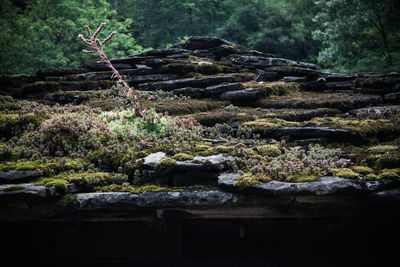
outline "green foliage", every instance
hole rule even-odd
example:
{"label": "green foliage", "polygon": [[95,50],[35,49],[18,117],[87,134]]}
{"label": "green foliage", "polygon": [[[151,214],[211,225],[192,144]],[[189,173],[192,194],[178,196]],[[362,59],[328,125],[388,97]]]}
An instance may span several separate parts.
{"label": "green foliage", "polygon": [[398,31],[400,6],[396,0],[385,0],[381,1],[367,0],[330,0],[328,1],[319,1],[320,11],[315,17],[315,21],[319,24],[320,28],[313,33],[314,38],[322,42],[322,49],[319,54],[318,59],[320,63],[325,65],[328,69],[344,72],[375,71],[400,71],[400,32]]}
{"label": "green foliage", "polygon": [[136,117],[133,110],[125,110],[117,111],[103,112],[100,117],[107,123],[109,128],[111,132],[122,138],[139,136],[144,135],[144,136],[153,135],[157,137],[164,136],[167,132],[167,127],[169,122],[167,117],[160,114],[156,113],[154,109],[150,109],[145,115],[145,117]]}
{"label": "green foliage", "polygon": [[32,73],[41,68],[64,67],[75,67],[90,60],[90,57],[81,53],[81,44],[77,39],[77,35],[85,25],[95,27],[104,21],[109,25],[109,29],[116,30],[117,34],[113,40],[105,49],[105,53],[111,57],[119,57],[143,51],[141,46],[137,45],[129,31],[132,21],[128,19],[119,20],[115,19],[116,11],[112,10],[106,0],[88,0],[84,1],[72,0],[67,1],[37,0],[26,0],[26,9],[20,9],[12,5],[9,0],[1,0],[0,11],[0,53],[0,73]]}

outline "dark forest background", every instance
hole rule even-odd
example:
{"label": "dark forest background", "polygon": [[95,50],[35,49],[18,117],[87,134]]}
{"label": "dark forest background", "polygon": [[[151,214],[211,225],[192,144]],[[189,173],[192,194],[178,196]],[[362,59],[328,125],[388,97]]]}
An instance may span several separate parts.
{"label": "dark forest background", "polygon": [[119,57],[144,51],[153,48],[165,48],[190,36],[213,36],[220,37],[252,49],[286,58],[317,63],[326,70],[349,73],[366,71],[387,72],[400,70],[400,0],[328,0],[324,1],[304,0],[155,0],[0,0],[0,73],[32,73],[41,68],[76,67],[94,58],[82,53],[82,45],[77,38],[78,33],[83,33],[85,23],[94,29],[103,21],[108,22],[103,35],[115,30],[117,34],[104,51],[111,57]]}

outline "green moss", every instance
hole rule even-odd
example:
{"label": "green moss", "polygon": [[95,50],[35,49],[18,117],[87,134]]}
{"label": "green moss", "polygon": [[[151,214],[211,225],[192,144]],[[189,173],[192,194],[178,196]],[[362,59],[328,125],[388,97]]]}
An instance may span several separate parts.
{"label": "green moss", "polygon": [[115,182],[121,182],[118,180],[114,179],[115,175],[114,173],[98,172],[90,172],[72,173],[68,173],[64,172],[49,178],[40,178],[36,184],[39,185],[61,187],[65,184],[65,190],[68,183],[74,184],[83,190],[93,190],[93,188],[99,186],[103,186],[111,184]]}
{"label": "green moss", "polygon": [[[400,123],[394,123],[388,119],[367,119],[361,120],[352,118],[330,117],[317,117],[319,118],[314,118],[306,124],[314,124],[315,126],[326,127],[337,129],[342,129],[357,132],[364,137],[369,138],[374,138],[380,140],[390,140],[391,138],[400,134]],[[374,148],[379,150],[379,147]]]}
{"label": "green moss", "polygon": [[[261,180],[260,182],[261,176],[256,177],[256,176],[250,173],[247,173],[237,178],[235,178],[234,186],[238,187],[239,190],[243,190],[254,185],[263,183]],[[266,183],[267,182],[271,180],[269,177],[265,176],[264,175],[263,179]]]}
{"label": "green moss", "polygon": [[241,112],[230,112],[223,109],[217,111],[202,113],[197,113],[192,116],[201,124],[207,126],[213,126],[218,123],[237,122],[241,122],[252,121],[258,118],[257,117],[257,116]]}
{"label": "green moss", "polygon": [[152,184],[149,184],[141,186],[124,186],[118,185],[112,184],[114,185],[110,185],[96,188],[96,191],[101,192],[127,192],[135,194],[141,193],[156,192],[182,192],[183,190],[182,188],[168,187],[164,187]]}
{"label": "green moss", "polygon": [[165,157],[161,159],[159,163],[156,164],[155,169],[157,171],[163,171],[168,170],[175,166],[177,163],[177,161],[176,160],[169,157]]}
{"label": "green moss", "polygon": [[263,156],[276,157],[282,154],[282,153],[278,145],[261,145],[263,146],[258,146],[257,149],[260,154],[261,155]]}
{"label": "green moss", "polygon": [[32,125],[36,127],[43,121],[51,117],[48,115],[38,115],[31,113],[29,114],[20,115],[18,114],[0,114],[0,138],[2,137],[9,138],[13,136],[17,136],[27,129],[28,125]]}
{"label": "green moss", "polygon": [[8,192],[22,190],[26,188],[27,187],[23,186],[13,185],[14,186],[10,186],[2,190],[5,192]]}
{"label": "green moss", "polygon": [[214,150],[218,153],[222,153],[226,154],[230,153],[233,149],[234,148],[227,146],[223,145],[219,145],[215,147]]}
{"label": "green moss", "polygon": [[374,162],[375,162],[374,167],[376,169],[395,168],[399,166],[400,166],[400,154],[390,155],[386,155],[378,154],[380,155],[376,155],[376,157],[369,157],[370,160]]}
{"label": "green moss", "polygon": [[278,95],[280,96],[285,95],[298,94],[300,90],[300,85],[299,83],[291,82],[247,82],[242,84],[245,86],[243,87],[248,88],[252,88],[256,90],[260,90],[264,92],[267,96],[274,95]]}
{"label": "green moss", "polygon": [[385,153],[390,152],[397,151],[399,150],[398,146],[390,145],[378,145],[380,146],[375,146],[368,148],[368,152],[373,153]]}
{"label": "green moss", "polygon": [[359,178],[359,175],[352,170],[348,168],[333,168],[329,170],[335,176],[344,178],[355,179]]}
{"label": "green moss", "polygon": [[365,175],[370,174],[372,174],[374,172],[373,169],[370,168],[366,166],[352,166],[351,168],[354,172]]}
{"label": "green moss", "polygon": [[386,169],[382,170],[382,171],[377,177],[377,179],[399,179],[400,177],[400,168],[395,168],[397,169]]}
{"label": "green moss", "polygon": [[373,180],[377,180],[377,175],[373,174],[369,174],[364,177],[362,178],[365,180],[369,180],[369,181]]}
{"label": "green moss", "polygon": [[177,161],[181,161],[192,160],[193,158],[193,156],[185,153],[180,153],[176,154],[171,158]]}
{"label": "green moss", "polygon": [[75,201],[76,199],[76,197],[72,194],[65,194],[61,199],[60,201],[61,203],[64,207],[69,205],[71,203]]}
{"label": "green moss", "polygon": [[253,121],[243,123],[242,126],[247,127],[249,127],[253,132],[260,133],[265,133],[272,129],[278,128],[281,127],[291,127],[289,126],[297,127],[301,126],[301,123],[288,121],[281,119],[275,119],[263,118],[265,119],[260,119]]}
{"label": "green moss", "polygon": [[179,115],[190,114],[198,112],[203,112],[211,110],[225,106],[228,103],[224,101],[216,101],[204,100],[192,99],[184,101],[163,99],[164,100],[148,101],[143,101],[143,107],[148,109],[155,108],[156,112],[160,113],[164,113],[166,112],[170,115]]}
{"label": "green moss", "polygon": [[89,162],[81,158],[72,159],[70,158],[63,158],[57,161],[56,160],[42,161],[44,160],[24,161],[23,160],[14,162],[0,163],[0,171],[6,171],[13,170],[20,171],[39,170],[43,171],[43,176],[51,176],[56,174],[62,171],[71,170],[82,170],[88,167]]}
{"label": "green moss", "polygon": [[40,182],[36,183],[36,185],[40,185],[48,187],[54,187],[58,193],[64,193],[67,191],[67,187],[68,183],[66,180],[50,178],[43,178],[45,179],[41,179]]}
{"label": "green moss", "polygon": [[317,180],[322,176],[318,174],[298,174],[296,175],[287,177],[285,180],[285,182],[301,183],[304,182],[312,182]]}

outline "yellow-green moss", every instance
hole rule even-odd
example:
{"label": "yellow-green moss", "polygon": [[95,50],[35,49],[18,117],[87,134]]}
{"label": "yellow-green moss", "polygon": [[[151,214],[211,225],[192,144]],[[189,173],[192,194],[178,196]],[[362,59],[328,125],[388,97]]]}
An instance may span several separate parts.
{"label": "yellow-green moss", "polygon": [[193,99],[182,101],[177,100],[173,100],[163,99],[165,100],[147,101],[143,101],[143,107],[148,109],[155,108],[156,112],[160,113],[164,113],[166,112],[170,115],[179,115],[190,114],[198,112],[203,112],[211,110],[225,106],[228,103],[224,101],[217,101],[203,100]]}
{"label": "yellow-green moss", "polygon": [[313,118],[309,123],[313,124],[317,126],[327,127],[337,129],[342,129],[357,132],[365,137],[381,139],[384,140],[389,138],[392,136],[400,134],[400,124],[394,124],[391,120],[385,119],[377,119],[375,120],[371,119],[367,119],[361,120],[352,118],[330,117],[320,117],[316,118]]}
{"label": "yellow-green moss", "polygon": [[236,186],[241,190],[245,189],[252,186],[256,184],[260,184],[271,181],[271,178],[263,174],[258,174],[254,175],[250,173],[247,173],[237,178],[235,178],[234,186]]}
{"label": "yellow-green moss", "polygon": [[21,134],[29,125],[33,125],[35,127],[39,125],[44,120],[49,118],[49,115],[38,115],[32,113],[23,115],[15,114],[0,114],[0,137],[5,137],[7,138]]}
{"label": "yellow-green moss", "polygon": [[170,169],[177,164],[177,162],[176,160],[169,157],[165,157],[161,159],[159,163],[156,164],[155,169],[157,171],[162,171]]}
{"label": "yellow-green moss", "polygon": [[322,176],[319,174],[298,174],[296,175],[287,177],[285,180],[285,182],[299,183],[306,182],[312,182],[317,180]]}
{"label": "yellow-green moss", "polygon": [[385,153],[399,150],[398,146],[390,145],[377,145],[379,146],[375,146],[368,148],[368,152],[373,153]]}
{"label": "yellow-green moss", "polygon": [[261,132],[265,133],[269,130],[281,127],[289,127],[291,126],[296,127],[301,126],[301,123],[297,122],[288,121],[281,119],[274,118],[276,119],[263,118],[265,119],[259,119],[254,121],[246,122],[242,124],[243,126],[248,127],[253,131],[257,132]]}
{"label": "yellow-green moss", "polygon": [[182,192],[183,188],[168,187],[164,187],[152,184],[150,184],[139,186],[124,186],[112,184],[107,186],[100,187],[94,188],[99,192],[127,192],[135,194],[141,193],[156,192]]}
{"label": "yellow-green moss", "polygon": [[258,118],[255,116],[250,114],[239,112],[230,112],[223,110],[218,110],[218,111],[199,113],[194,114],[193,117],[201,124],[207,126],[213,126],[218,123],[225,123],[230,121],[235,122],[241,122],[252,121]]}
{"label": "yellow-green moss", "polygon": [[49,178],[40,178],[36,184],[36,185],[53,186],[57,187],[57,186],[61,187],[65,184],[65,190],[68,183],[71,183],[85,189],[92,189],[97,186],[103,186],[111,184],[114,182],[114,173],[100,172],[94,172],[68,173],[64,172]]}
{"label": "yellow-green moss", "polygon": [[243,84],[245,88],[252,88],[258,90],[263,90],[268,95],[277,95],[281,96],[284,95],[297,94],[300,90],[300,86],[298,83],[292,82],[245,82],[247,83],[243,83]]}
{"label": "yellow-green moss", "polygon": [[177,161],[181,161],[192,160],[193,158],[193,156],[185,153],[180,153],[176,154],[171,158]]}
{"label": "yellow-green moss", "polygon": [[365,175],[370,174],[372,174],[374,172],[373,169],[370,168],[366,166],[352,166],[351,168],[354,172]]}
{"label": "yellow-green moss", "polygon": [[386,169],[382,170],[382,171],[377,177],[377,179],[399,179],[400,177],[400,168],[395,168],[397,169]]}
{"label": "yellow-green moss", "polygon": [[67,189],[68,182],[66,180],[50,178],[43,178],[45,179],[41,179],[40,182],[36,183],[36,185],[40,185],[48,187],[54,187],[58,193],[65,193]]}
{"label": "yellow-green moss", "polygon": [[377,175],[373,174],[369,174],[364,177],[362,178],[365,180],[369,180],[369,181],[373,180],[377,180]]}
{"label": "yellow-green moss", "polygon": [[263,146],[258,146],[257,149],[260,154],[261,155],[263,156],[276,157],[282,154],[282,153],[278,145],[261,145]]}
{"label": "yellow-green moss", "polygon": [[60,201],[63,206],[67,206],[68,205],[76,200],[76,197],[72,194],[65,194],[61,199]]}
{"label": "yellow-green moss", "polygon": [[224,145],[219,145],[214,148],[218,153],[222,153],[226,154],[230,153],[233,149],[234,148]]}
{"label": "yellow-green moss", "polygon": [[352,170],[348,168],[333,168],[329,170],[335,176],[344,178],[355,179],[359,178],[359,175]]}
{"label": "yellow-green moss", "polygon": [[14,186],[10,186],[2,190],[5,192],[8,192],[22,190],[26,188],[25,186],[13,185]]}
{"label": "yellow-green moss", "polygon": [[49,176],[54,175],[61,171],[70,170],[81,170],[88,167],[89,162],[83,159],[79,158],[74,159],[68,158],[63,158],[59,160],[50,160],[46,161],[40,160],[36,160],[32,161],[22,160],[14,162],[0,163],[0,171],[6,171],[13,170],[20,171],[39,170],[43,171],[43,176]]}

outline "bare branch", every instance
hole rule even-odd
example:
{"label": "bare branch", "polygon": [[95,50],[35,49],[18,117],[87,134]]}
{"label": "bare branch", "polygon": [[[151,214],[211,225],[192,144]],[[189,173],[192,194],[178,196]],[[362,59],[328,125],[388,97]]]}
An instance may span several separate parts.
{"label": "bare branch", "polygon": [[113,31],[107,38],[105,38],[101,43],[97,37],[106,24],[105,22],[102,22],[95,32],[92,36],[91,34],[89,26],[85,26],[86,31],[90,39],[90,40],[85,39],[82,34],[79,34],[78,37],[83,43],[91,47],[94,50],[89,50],[83,49],[82,51],[87,54],[98,54],[102,60],[103,59],[113,72],[112,79],[116,78],[118,79],[117,83],[119,83],[125,88],[127,95],[132,101],[134,105],[135,114],[138,116],[143,117],[146,111],[144,108],[143,110],[139,99],[135,93],[123,79],[123,78],[115,68],[105,54],[102,47],[117,33]]}
{"label": "bare branch", "polygon": [[96,55],[96,51],[90,50],[92,51],[84,49],[81,51],[87,54],[89,54]]}
{"label": "bare branch", "polygon": [[98,34],[99,34],[106,24],[105,22],[102,22],[98,28],[93,35],[92,38],[93,39],[97,38]]}
{"label": "bare branch", "polygon": [[102,41],[101,46],[104,46],[108,41],[112,39],[112,37],[117,33],[114,31],[112,32],[111,32],[109,36]]}
{"label": "bare branch", "polygon": [[90,42],[88,41],[90,40],[85,39],[82,34],[79,34],[78,37],[84,44],[91,46]]}
{"label": "bare branch", "polygon": [[83,26],[85,27],[88,37],[89,38],[91,38],[91,31],[88,25]]}
{"label": "bare branch", "polygon": [[99,39],[95,38],[97,39],[95,40],[97,45],[101,50],[102,46]]}

